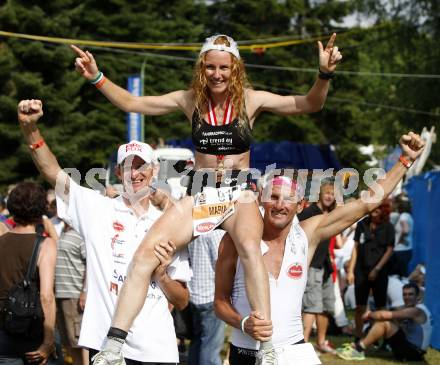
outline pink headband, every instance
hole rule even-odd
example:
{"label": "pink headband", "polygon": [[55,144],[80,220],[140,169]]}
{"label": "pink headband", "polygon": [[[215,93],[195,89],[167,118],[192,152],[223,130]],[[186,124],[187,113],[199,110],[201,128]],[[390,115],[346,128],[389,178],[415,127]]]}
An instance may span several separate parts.
{"label": "pink headband", "polygon": [[292,190],[294,190],[298,198],[302,199],[303,197],[304,191],[302,186],[295,181],[290,178],[286,176],[276,176],[270,181],[268,181],[272,183],[272,186],[286,186],[290,188]]}

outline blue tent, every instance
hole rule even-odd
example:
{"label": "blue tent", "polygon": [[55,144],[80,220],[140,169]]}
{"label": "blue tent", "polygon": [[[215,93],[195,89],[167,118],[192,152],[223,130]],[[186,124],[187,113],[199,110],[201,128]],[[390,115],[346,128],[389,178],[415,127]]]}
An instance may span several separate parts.
{"label": "blue tent", "polygon": [[[440,266],[439,262],[440,254],[440,217],[438,210],[440,206],[440,171],[436,171],[412,177],[405,186],[412,203],[412,212],[414,220],[414,242],[413,255],[411,266],[414,267],[417,263],[424,262],[426,266],[426,284],[425,303],[433,315],[434,322],[440,318],[440,303],[439,299],[440,291]],[[431,344],[435,349],[440,349],[440,326],[434,325]]]}
{"label": "blue tent", "polygon": [[[299,143],[287,141],[279,142],[264,142],[251,144],[251,167],[256,168],[264,172],[267,166],[276,163],[276,168],[282,168],[287,167],[299,169],[326,169],[331,168],[340,169],[341,165],[337,159],[335,154],[330,145],[319,145]],[[194,147],[190,138],[185,140],[175,140],[167,141],[167,144],[174,147],[179,147],[188,148],[194,150]]]}

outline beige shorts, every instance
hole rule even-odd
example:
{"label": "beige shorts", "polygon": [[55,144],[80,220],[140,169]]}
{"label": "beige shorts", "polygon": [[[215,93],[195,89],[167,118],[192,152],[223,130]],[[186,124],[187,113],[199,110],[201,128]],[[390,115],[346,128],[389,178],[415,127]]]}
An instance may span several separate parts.
{"label": "beige shorts", "polygon": [[78,348],[78,341],[80,333],[81,324],[82,318],[82,312],[80,312],[78,304],[78,298],[57,298],[57,328],[59,329],[63,345],[69,346],[73,348]]}

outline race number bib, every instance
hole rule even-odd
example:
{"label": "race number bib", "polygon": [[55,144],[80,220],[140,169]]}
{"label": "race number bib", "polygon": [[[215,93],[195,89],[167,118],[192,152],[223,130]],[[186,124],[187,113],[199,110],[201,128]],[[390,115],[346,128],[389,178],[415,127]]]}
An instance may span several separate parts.
{"label": "race number bib", "polygon": [[240,195],[241,191],[239,187],[223,187],[219,188],[205,187],[202,192],[196,194],[193,210],[193,234],[196,236],[210,232],[216,228],[235,212],[234,205]]}

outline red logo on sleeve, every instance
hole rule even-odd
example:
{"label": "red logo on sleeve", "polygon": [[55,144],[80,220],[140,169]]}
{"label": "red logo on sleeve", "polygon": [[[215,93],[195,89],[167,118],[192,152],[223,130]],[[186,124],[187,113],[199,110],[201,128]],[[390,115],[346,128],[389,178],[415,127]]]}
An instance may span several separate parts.
{"label": "red logo on sleeve", "polygon": [[296,280],[301,278],[303,274],[303,268],[301,264],[299,263],[293,263],[289,268],[287,272],[287,275],[291,278]]}
{"label": "red logo on sleeve", "polygon": [[124,228],[123,224],[117,221],[114,221],[113,223],[113,227],[115,231],[121,232],[124,231],[125,228]]}

